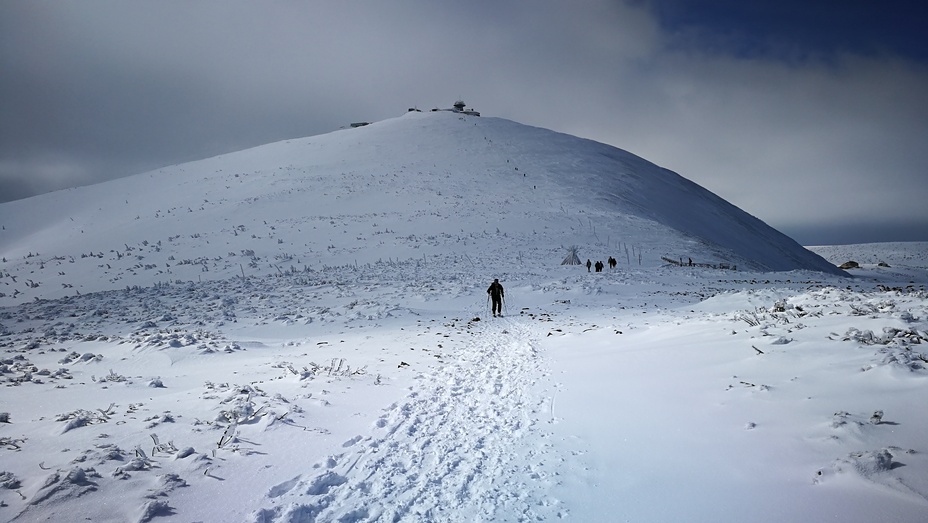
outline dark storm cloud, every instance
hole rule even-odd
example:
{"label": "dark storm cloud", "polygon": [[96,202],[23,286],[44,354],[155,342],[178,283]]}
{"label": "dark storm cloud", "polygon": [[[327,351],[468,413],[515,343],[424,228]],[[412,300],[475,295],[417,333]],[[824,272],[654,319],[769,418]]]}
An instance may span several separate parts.
{"label": "dark storm cloud", "polygon": [[[925,183],[928,155],[921,143],[928,132],[928,71],[915,44],[909,54],[898,50],[905,38],[883,38],[877,30],[827,39],[828,46],[808,37],[808,30],[785,32],[800,11],[782,11],[773,2],[717,3],[715,11],[692,10],[689,2],[666,0],[623,2],[606,0],[439,3],[423,1],[281,2],[89,2],[4,2],[0,11],[0,201],[134,173],[278,140],[329,132],[356,120],[377,120],[399,115],[408,107],[446,106],[459,96],[482,112],[614,144],[681,173],[782,230],[836,232],[846,223],[906,224],[910,239],[928,239]],[[764,5],[785,13],[786,26],[774,16],[757,17]],[[820,13],[803,18],[813,28]]]}
{"label": "dark storm cloud", "polygon": [[695,46],[711,51],[739,56],[796,60],[828,57],[843,53],[863,54],[893,54],[921,61],[928,60],[928,39],[924,38],[924,27],[928,13],[928,6],[923,2],[908,0],[890,0],[879,2],[867,0],[791,0],[750,2],[741,0],[649,0],[642,3],[650,7],[674,44],[681,47]]}

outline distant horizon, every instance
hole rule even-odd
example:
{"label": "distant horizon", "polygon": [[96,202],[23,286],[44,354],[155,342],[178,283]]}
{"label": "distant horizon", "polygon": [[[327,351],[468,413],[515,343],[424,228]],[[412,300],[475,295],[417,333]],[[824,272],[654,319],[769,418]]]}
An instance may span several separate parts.
{"label": "distant horizon", "polygon": [[[893,228],[904,229],[896,235],[887,237],[881,236],[885,233],[879,229],[872,232],[862,231],[828,230],[817,230],[813,227],[803,227],[804,231],[791,234],[788,229],[777,229],[804,246],[848,245],[884,243],[907,243],[928,242],[922,234],[922,227],[918,224],[914,224],[907,230],[912,231],[910,236],[906,229],[895,224]],[[828,243],[816,241],[824,238],[830,238]],[[799,241],[805,237],[806,241]]]}

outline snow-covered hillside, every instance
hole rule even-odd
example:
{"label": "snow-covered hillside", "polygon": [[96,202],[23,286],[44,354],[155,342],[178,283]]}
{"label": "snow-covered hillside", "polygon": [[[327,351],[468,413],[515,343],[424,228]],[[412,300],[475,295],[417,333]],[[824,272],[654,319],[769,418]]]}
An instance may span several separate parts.
{"label": "snow-covered hillside", "polygon": [[[111,182],[0,206],[0,521],[193,522],[297,523],[602,521],[775,522],[787,521],[916,522],[928,512],[928,419],[923,412],[928,383],[928,243],[814,247],[828,262],[679,177],[610,147],[501,120],[420,113],[314,138],[280,143]],[[573,244],[583,259],[617,258],[619,266],[598,272],[559,263]],[[494,277],[506,287],[503,317],[489,316],[487,288]],[[833,268],[850,257],[863,265],[848,275]],[[665,263],[660,257],[695,261],[696,266]]]}
{"label": "snow-covered hillside", "polygon": [[[652,267],[663,264],[662,257],[767,270],[809,269],[836,272],[834,267],[787,237],[684,178],[614,147],[501,119],[470,117],[450,112],[412,113],[386,121],[309,138],[290,140],[131,177],[0,205],[0,304],[172,281],[208,280],[320,269],[327,266],[417,261],[448,266],[463,264],[502,269],[550,263],[564,258],[564,246],[576,244],[592,259],[614,256],[629,265]],[[98,274],[93,284],[75,275]]]}

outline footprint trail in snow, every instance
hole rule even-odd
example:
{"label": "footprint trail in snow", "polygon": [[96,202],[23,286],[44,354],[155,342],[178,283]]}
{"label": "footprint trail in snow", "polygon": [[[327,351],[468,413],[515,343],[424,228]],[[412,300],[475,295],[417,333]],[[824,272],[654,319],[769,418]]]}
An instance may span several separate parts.
{"label": "footprint trail in snow", "polygon": [[470,325],[471,338],[456,355],[456,360],[428,375],[420,376],[421,384],[376,420],[371,435],[349,439],[344,445],[347,450],[313,466],[313,470],[272,487],[267,494],[266,507],[254,513],[254,522],[266,523],[330,521],[526,521],[549,520],[565,516],[565,509],[549,493],[556,481],[555,458],[544,423],[550,422],[550,397],[546,397],[548,368],[533,344],[531,330],[519,321],[506,320]]}

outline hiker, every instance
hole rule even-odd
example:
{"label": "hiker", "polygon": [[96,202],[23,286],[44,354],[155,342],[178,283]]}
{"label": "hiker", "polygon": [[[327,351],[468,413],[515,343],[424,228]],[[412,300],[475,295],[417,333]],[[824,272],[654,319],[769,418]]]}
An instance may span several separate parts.
{"label": "hiker", "polygon": [[617,264],[617,260],[611,256],[608,259],[608,264],[612,270],[613,269],[615,268]]}
{"label": "hiker", "polygon": [[595,268],[596,272],[600,272],[603,270],[604,266],[604,265],[601,261],[597,261],[595,265]]}
{"label": "hiker", "polygon": [[591,261],[589,258],[586,263],[586,266],[588,270],[588,272],[590,272],[592,265]]}
{"label": "hiker", "polygon": [[504,291],[503,286],[499,283],[498,279],[494,279],[493,283],[488,287],[487,292],[492,302],[492,313],[495,318],[497,315],[502,316],[502,303],[504,296]]}

